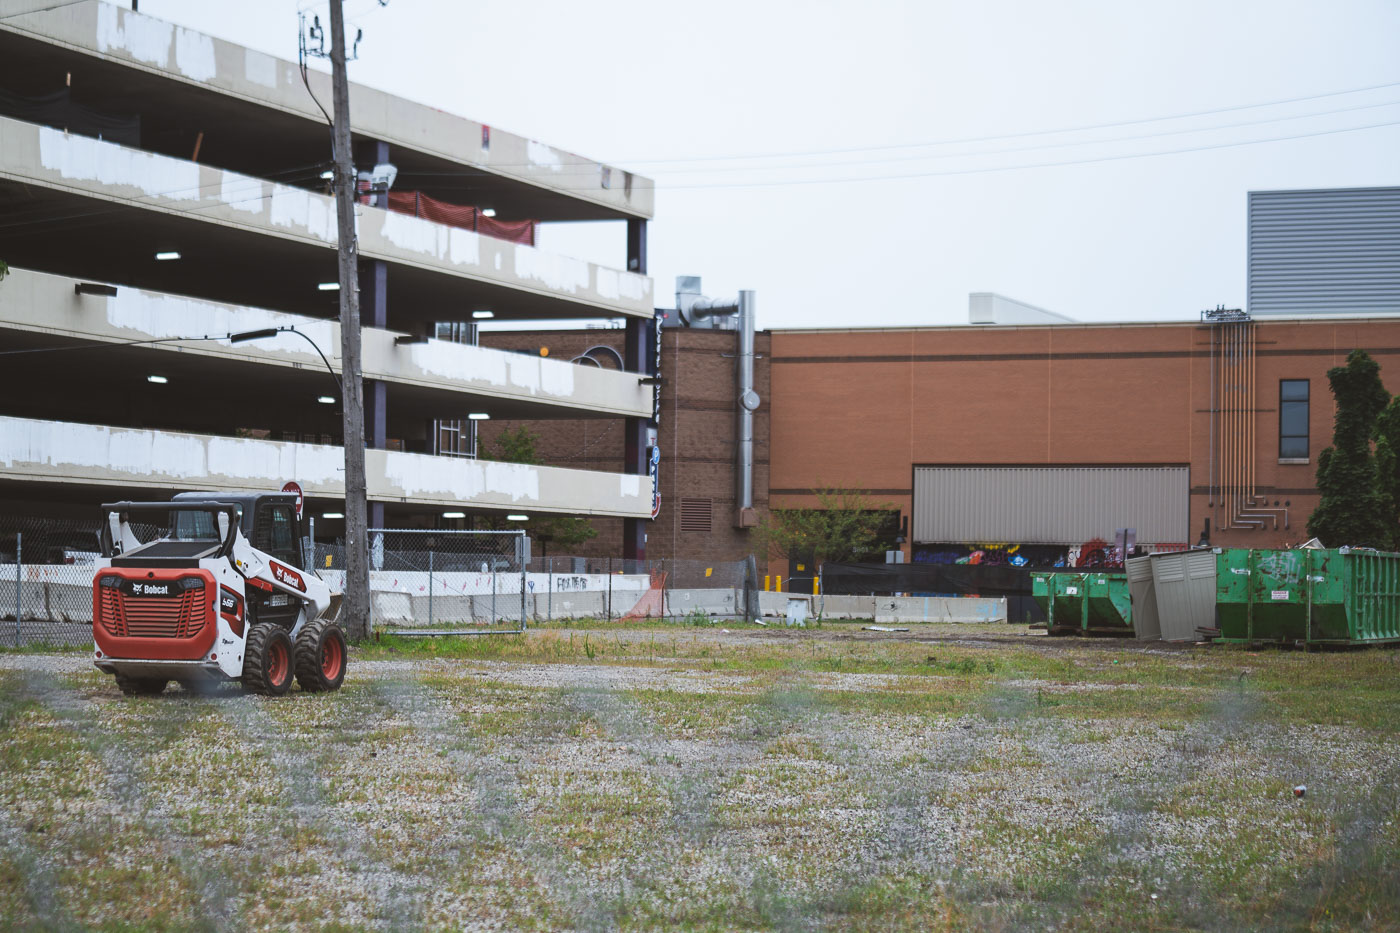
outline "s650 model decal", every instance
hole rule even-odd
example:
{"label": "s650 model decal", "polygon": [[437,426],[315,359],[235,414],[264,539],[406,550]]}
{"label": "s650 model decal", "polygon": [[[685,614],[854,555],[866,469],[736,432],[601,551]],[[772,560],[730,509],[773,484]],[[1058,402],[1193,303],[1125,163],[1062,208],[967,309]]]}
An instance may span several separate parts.
{"label": "s650 model decal", "polygon": [[275,561],[270,561],[270,569],[275,579],[284,584],[304,592],[306,587],[301,575],[295,571]]}

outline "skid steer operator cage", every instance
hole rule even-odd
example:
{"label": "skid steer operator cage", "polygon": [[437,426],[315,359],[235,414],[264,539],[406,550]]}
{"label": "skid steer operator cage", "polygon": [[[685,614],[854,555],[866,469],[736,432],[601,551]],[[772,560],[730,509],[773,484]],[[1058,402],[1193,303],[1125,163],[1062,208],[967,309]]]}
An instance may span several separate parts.
{"label": "skid steer operator cage", "polygon": [[[211,501],[191,502],[140,502],[123,501],[102,504],[103,522],[98,532],[102,556],[109,558],[131,558],[139,552],[146,557],[227,557],[232,552],[241,516],[241,507],[235,503]],[[138,540],[138,547],[130,549],[119,531],[123,523],[130,529],[140,528],[157,529],[150,540]],[[220,515],[228,516],[222,530],[218,519]],[[145,522],[131,522],[133,516],[145,518]]]}

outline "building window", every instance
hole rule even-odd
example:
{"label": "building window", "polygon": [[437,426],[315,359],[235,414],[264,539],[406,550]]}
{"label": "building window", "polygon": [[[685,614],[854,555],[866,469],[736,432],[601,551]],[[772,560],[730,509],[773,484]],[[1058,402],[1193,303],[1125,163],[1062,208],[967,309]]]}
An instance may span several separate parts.
{"label": "building window", "polygon": [[[462,419],[433,420],[432,427],[432,452],[439,455],[472,458],[477,456],[477,424],[473,421]],[[435,322],[434,335],[436,339],[462,344],[478,345],[477,326],[471,322]]]}
{"label": "building window", "polygon": [[1309,379],[1294,380],[1280,380],[1279,431],[1279,460],[1307,460],[1309,456]]}
{"label": "building window", "polygon": [[685,533],[710,533],[712,529],[712,500],[708,498],[688,498],[682,497],[679,502],[680,520],[680,530]]}

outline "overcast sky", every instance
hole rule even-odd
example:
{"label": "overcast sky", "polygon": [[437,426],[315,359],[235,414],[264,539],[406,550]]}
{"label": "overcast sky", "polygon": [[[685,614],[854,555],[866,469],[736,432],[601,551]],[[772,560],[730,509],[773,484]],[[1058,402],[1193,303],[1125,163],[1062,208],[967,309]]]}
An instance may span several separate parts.
{"label": "overcast sky", "polygon": [[[1221,303],[1237,308],[1245,302],[1245,194],[1252,189],[1400,185],[1400,1],[1174,0],[1167,2],[992,0],[957,2],[711,0],[705,4],[593,0],[345,0],[348,19],[366,33],[350,78],[655,178],[657,213],[650,227],[650,266],[659,305],[669,305],[676,274],[700,274],[710,296],[756,289],[761,327],[910,325],[966,322],[968,292],[991,290],[1083,320],[1183,319]],[[327,2],[140,0],[141,11],[295,61],[298,7],[326,16]],[[626,236],[622,224],[549,225],[540,238],[542,247],[623,268]]]}

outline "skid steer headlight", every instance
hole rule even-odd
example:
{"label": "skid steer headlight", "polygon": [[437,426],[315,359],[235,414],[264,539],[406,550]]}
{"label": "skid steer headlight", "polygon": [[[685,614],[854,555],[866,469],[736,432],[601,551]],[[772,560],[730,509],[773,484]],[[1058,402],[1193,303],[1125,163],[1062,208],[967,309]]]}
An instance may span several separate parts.
{"label": "skid steer headlight", "polygon": [[181,579],[180,586],[184,590],[202,589],[205,585],[202,579],[194,577],[186,577]]}
{"label": "skid steer headlight", "polygon": [[100,578],[99,585],[104,588],[116,588],[120,586],[121,578],[116,576],[107,575]]}

